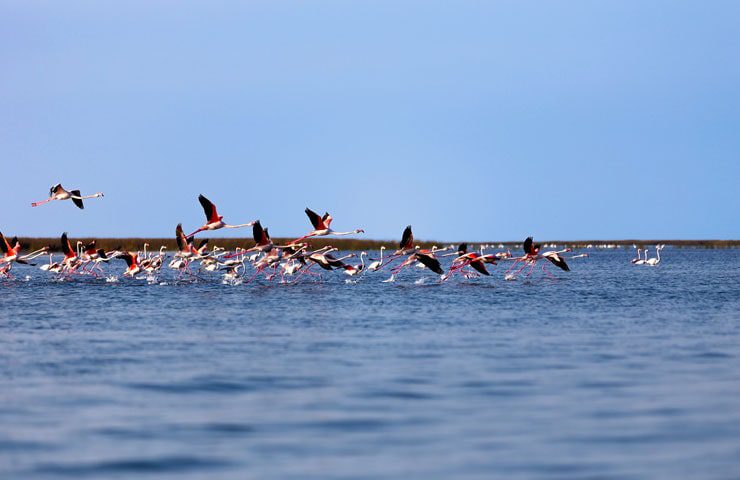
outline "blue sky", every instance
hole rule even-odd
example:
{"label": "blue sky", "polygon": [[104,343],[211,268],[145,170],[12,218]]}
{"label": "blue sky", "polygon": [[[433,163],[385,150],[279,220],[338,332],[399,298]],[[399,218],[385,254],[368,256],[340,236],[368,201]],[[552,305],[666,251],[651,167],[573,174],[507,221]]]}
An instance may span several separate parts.
{"label": "blue sky", "polygon": [[[333,212],[335,229],[365,228],[368,238],[397,238],[405,224],[413,224],[416,237],[444,240],[517,240],[531,234],[541,239],[618,238],[740,238],[740,61],[740,2],[629,1],[413,1],[375,1],[147,2],[0,2],[0,158],[2,162],[4,203],[0,227],[8,235],[57,236],[65,229],[75,236],[171,236],[178,221],[191,231],[204,222],[197,195],[208,195],[231,224],[260,218],[274,236],[298,236],[309,229],[303,208]],[[86,192],[105,191],[105,199],[89,201],[83,212],[66,202],[32,209],[28,203],[44,198],[50,185],[58,181]],[[244,231],[222,231],[221,235],[249,234]]]}

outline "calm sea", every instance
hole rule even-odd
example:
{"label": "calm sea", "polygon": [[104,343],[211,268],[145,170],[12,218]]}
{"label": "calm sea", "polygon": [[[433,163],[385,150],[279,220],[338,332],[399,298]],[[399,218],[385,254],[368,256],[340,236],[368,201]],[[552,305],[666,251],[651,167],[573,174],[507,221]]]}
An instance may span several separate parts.
{"label": "calm sea", "polygon": [[[195,282],[177,282],[169,271],[154,282],[122,278],[115,282],[85,277],[62,282],[36,268],[14,266],[15,280],[0,280],[0,479],[90,478],[329,479],[349,478],[663,479],[740,479],[740,250],[666,249],[657,268],[631,266],[629,250],[589,250],[591,257],[572,260],[572,272],[552,271],[558,280],[546,280],[538,269],[529,281],[504,281],[502,267],[494,267],[491,278],[457,279],[441,285],[431,272],[413,269],[393,283],[382,283],[387,271],[367,275],[348,285],[342,273],[324,275],[323,283],[224,285],[216,273],[205,273]],[[112,275],[123,271],[122,260],[108,267]]]}

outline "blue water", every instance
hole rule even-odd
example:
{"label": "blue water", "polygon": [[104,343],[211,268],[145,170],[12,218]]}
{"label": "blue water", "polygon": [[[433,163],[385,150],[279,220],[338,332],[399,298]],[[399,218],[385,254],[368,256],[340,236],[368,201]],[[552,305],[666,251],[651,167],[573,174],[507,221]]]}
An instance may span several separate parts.
{"label": "blue water", "polygon": [[[20,265],[13,268],[16,280],[0,280],[0,479],[76,478],[279,478],[302,479],[367,478],[645,479],[668,478],[725,479],[740,477],[740,250],[666,249],[660,267],[631,266],[631,250],[590,250],[591,257],[571,261],[572,272],[553,271],[558,280],[547,280],[537,270],[529,281],[505,282],[499,266],[490,278],[459,279],[440,285],[434,274],[414,269],[394,283],[381,283],[387,272],[361,277],[357,284],[346,284],[344,274],[325,275],[323,283],[223,285],[216,274],[205,274],[197,283],[175,282],[168,271],[156,283],[126,278],[114,283],[88,277],[59,282],[51,274]],[[108,267],[120,275],[123,261]]]}

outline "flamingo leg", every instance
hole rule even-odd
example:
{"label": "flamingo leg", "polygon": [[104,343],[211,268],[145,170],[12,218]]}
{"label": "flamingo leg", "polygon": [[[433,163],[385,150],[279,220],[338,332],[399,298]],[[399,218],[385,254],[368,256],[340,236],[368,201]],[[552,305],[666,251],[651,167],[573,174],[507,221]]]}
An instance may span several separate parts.
{"label": "flamingo leg", "polygon": [[36,202],[32,202],[31,205],[32,207],[36,207],[42,205],[51,201],[55,199],[54,197],[50,197],[46,199],[41,201]]}
{"label": "flamingo leg", "polygon": [[202,231],[207,230],[203,227],[201,227],[192,233],[186,236],[187,240],[188,239],[192,237],[198,233]]}
{"label": "flamingo leg", "polygon": [[544,273],[551,279],[556,279],[556,277],[550,273],[548,269],[546,269],[546,265],[547,264],[543,263],[541,268]]}

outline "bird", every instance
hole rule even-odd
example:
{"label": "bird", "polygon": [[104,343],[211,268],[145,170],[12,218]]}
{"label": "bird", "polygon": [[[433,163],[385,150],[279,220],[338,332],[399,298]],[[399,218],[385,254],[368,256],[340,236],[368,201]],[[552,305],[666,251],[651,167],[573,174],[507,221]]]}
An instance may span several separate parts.
{"label": "bird", "polygon": [[525,252],[525,256],[529,257],[532,260],[536,261],[542,258],[546,259],[558,267],[565,271],[569,271],[570,270],[566,262],[559,254],[562,253],[572,251],[568,248],[561,251],[548,251],[540,254],[541,245],[533,243],[533,237],[527,237],[524,242],[523,247]]}
{"label": "bird", "polygon": [[370,264],[367,269],[369,271],[376,271],[383,266],[383,253],[386,248],[385,246],[381,246],[380,249],[380,259],[376,260],[371,263]]}
{"label": "bird", "polygon": [[631,260],[632,265],[633,264],[637,264],[637,262],[641,260],[641,255],[642,249],[638,248],[637,249],[637,257]]}
{"label": "bird", "polygon": [[223,216],[219,215],[217,211],[216,205],[206,198],[204,195],[200,194],[198,199],[204,211],[206,218],[206,223],[195,231],[186,237],[189,238],[202,231],[207,230],[215,230],[223,228],[239,228],[252,226],[256,223],[255,221],[243,224],[235,225],[226,224],[223,220]]}
{"label": "bird", "polygon": [[135,253],[131,253],[127,251],[118,256],[118,258],[123,259],[126,263],[128,268],[123,275],[132,277],[141,271],[141,269],[138,264],[138,255]]}
{"label": "bird", "polygon": [[25,255],[20,255],[22,247],[16,236],[9,243],[5,236],[0,231],[0,248],[4,252],[2,257],[0,257],[0,264],[6,263],[9,264],[15,262],[21,264],[25,264],[35,266],[35,264],[31,264],[29,261],[34,259],[43,254],[47,253],[50,247],[45,247]]}
{"label": "bird", "polygon": [[71,199],[76,206],[80,209],[84,209],[83,199],[103,197],[104,195],[101,191],[92,195],[84,196],[81,195],[80,190],[74,190],[68,191],[62,187],[61,183],[57,183],[50,188],[49,194],[49,198],[41,201],[30,203],[33,208],[55,200],[66,200]]}
{"label": "bird", "polygon": [[[448,273],[442,279],[446,280],[459,271],[464,273],[464,269],[467,265],[471,267],[481,274],[487,276],[491,276],[485,265],[486,263],[497,264],[498,258],[493,254],[485,254],[474,252],[468,252],[468,243],[461,243],[454,254],[458,255],[453,261]],[[475,276],[475,274],[469,274],[465,273],[465,277]],[[483,252],[482,246],[480,251]]]}
{"label": "bird", "polygon": [[660,254],[661,251],[664,246],[662,245],[656,245],[656,253],[657,257],[647,258],[647,253],[646,255],[646,259],[644,264],[650,266],[657,266],[660,262],[661,261]]}
{"label": "bird", "polygon": [[350,276],[354,276],[362,272],[365,267],[364,256],[367,255],[367,252],[363,251],[360,254],[360,264],[354,265],[343,265],[344,273]]}
{"label": "bird", "polygon": [[[570,269],[565,260],[560,254],[570,252],[571,248],[566,248],[560,251],[548,251],[540,253],[541,244],[534,244],[532,237],[527,237],[523,243],[524,256],[511,258],[514,262],[510,268],[505,273],[505,278],[512,281],[525,267],[531,266],[527,276],[531,275],[535,266],[540,259],[545,259],[564,271],[569,271]],[[511,272],[520,261],[524,265],[511,275]],[[543,265],[542,269],[548,276],[552,276],[547,271]]]}
{"label": "bird", "polygon": [[[3,251],[4,255],[0,259],[0,263],[11,263],[19,260],[19,254],[21,247],[16,237],[9,242],[0,231],[0,247]],[[18,263],[23,263],[22,261]]]}
{"label": "bird", "polygon": [[421,263],[426,267],[436,274],[443,275],[444,271],[441,267],[439,260],[432,256],[433,255],[418,252],[414,252],[408,259],[412,262],[417,261]]}
{"label": "bird", "polygon": [[414,245],[414,239],[411,225],[407,225],[403,231],[401,240],[399,243],[399,249],[394,252],[394,256],[398,256],[413,253],[416,249]]}
{"label": "bird", "polygon": [[39,268],[44,271],[49,271],[54,273],[58,273],[62,271],[63,267],[61,263],[55,262],[53,260],[53,254],[49,252],[49,263],[45,264],[40,267]]}
{"label": "bird", "polygon": [[72,248],[71,244],[68,239],[67,232],[63,232],[61,239],[61,249],[65,256],[62,262],[63,268],[72,271],[76,268],[82,263],[75,249]]}
{"label": "bird", "polygon": [[268,251],[273,248],[273,243],[271,239],[267,228],[263,228],[261,224],[260,220],[255,220],[253,227],[253,238],[255,242],[255,246],[246,251],[257,251],[264,252]]}
{"label": "bird", "polygon": [[339,236],[356,234],[360,233],[364,233],[364,229],[356,229],[352,231],[342,232],[338,232],[331,229],[330,226],[333,219],[331,215],[327,212],[322,216],[320,216],[309,208],[307,207],[305,211],[314,229],[305,235],[289,243],[294,244],[310,237],[319,236],[335,235]]}

